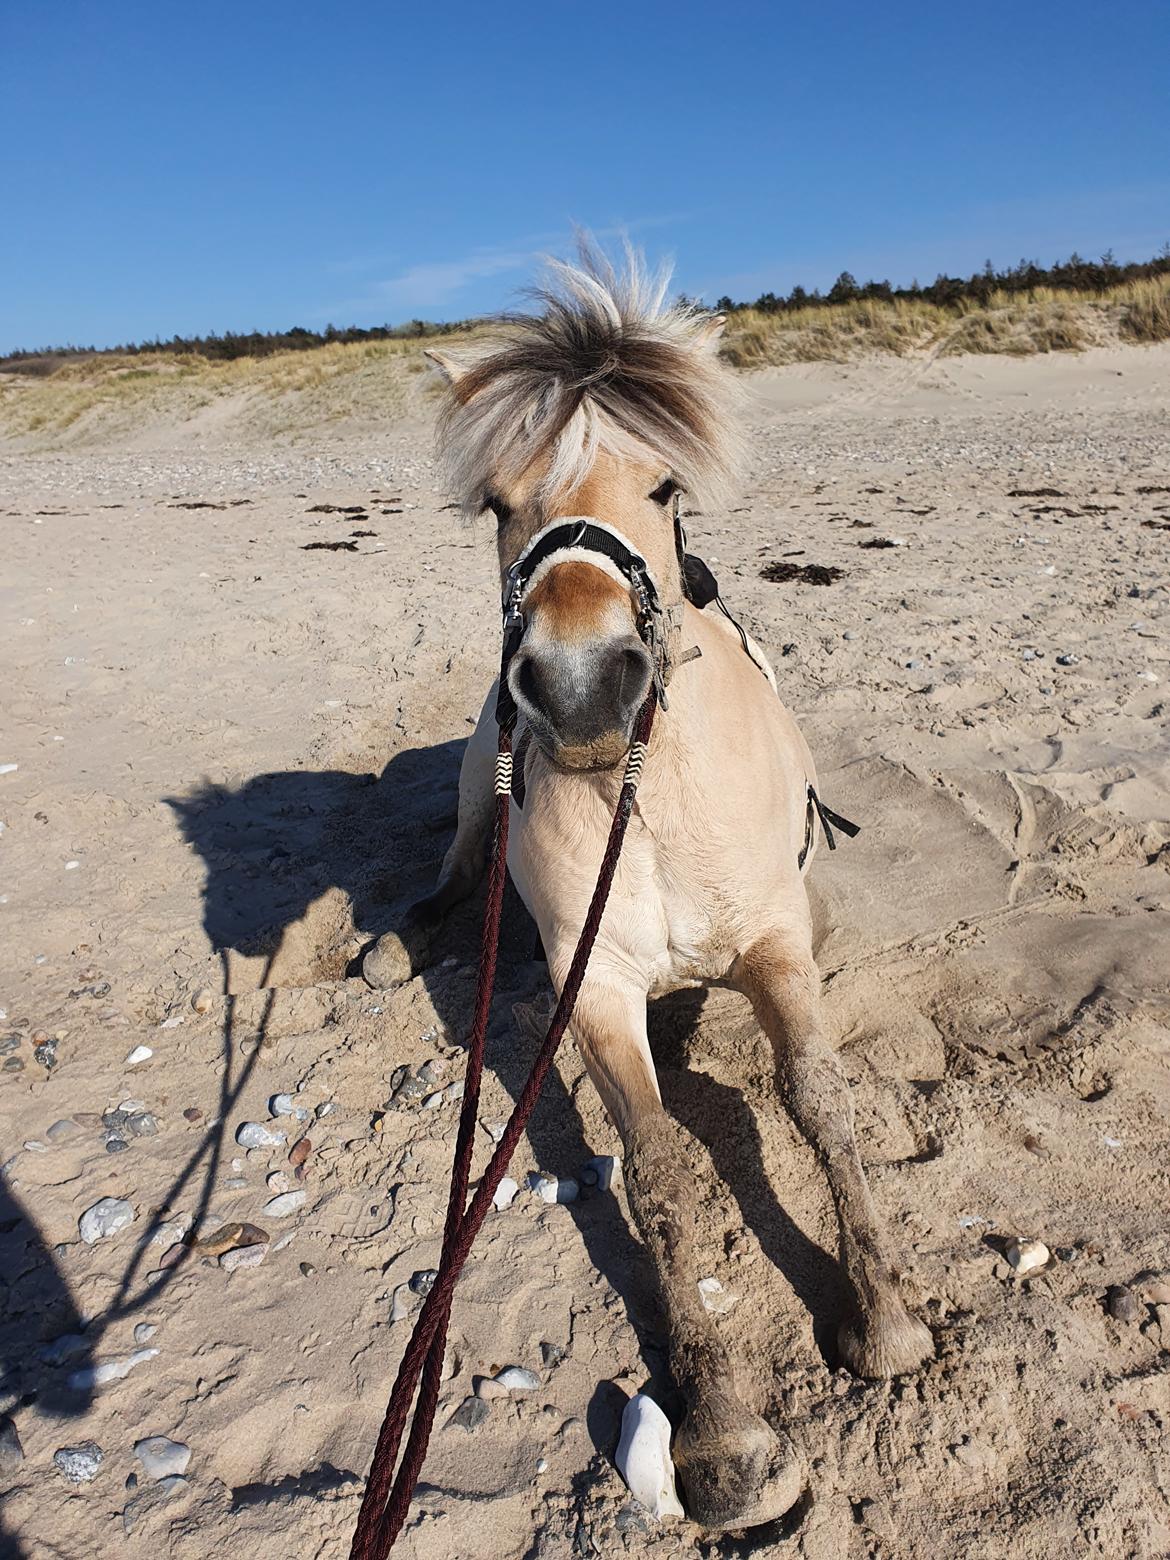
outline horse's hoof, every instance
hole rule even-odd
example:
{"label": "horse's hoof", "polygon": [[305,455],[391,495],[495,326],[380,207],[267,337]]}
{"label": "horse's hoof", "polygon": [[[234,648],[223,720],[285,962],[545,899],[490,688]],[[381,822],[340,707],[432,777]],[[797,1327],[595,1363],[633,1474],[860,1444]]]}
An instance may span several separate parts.
{"label": "horse's hoof", "polygon": [[763,1419],[731,1401],[714,1407],[700,1403],[688,1413],[675,1438],[672,1450],[691,1519],[709,1532],[752,1527],[781,1518],[798,1500],[803,1482],[801,1467],[788,1437],[774,1433]]}
{"label": "horse's hoof", "polygon": [[851,1320],[841,1327],[837,1338],[844,1362],[855,1374],[868,1378],[886,1378],[914,1372],[933,1354],[934,1341],[929,1329],[906,1309],[897,1297],[880,1301],[867,1317]]}
{"label": "horse's hoof", "polygon": [[407,982],[425,966],[429,940],[420,927],[408,927],[399,932],[391,931],[383,934],[365,956],[362,963],[362,974],[367,984],[376,990],[384,990]]}

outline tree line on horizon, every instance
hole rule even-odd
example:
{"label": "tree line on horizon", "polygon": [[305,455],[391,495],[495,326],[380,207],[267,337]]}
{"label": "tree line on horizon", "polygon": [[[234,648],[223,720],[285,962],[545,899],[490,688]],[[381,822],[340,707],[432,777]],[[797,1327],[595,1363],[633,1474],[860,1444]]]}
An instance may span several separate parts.
{"label": "tree line on horizon", "polygon": [[[894,287],[888,280],[859,283],[849,271],[843,271],[826,294],[797,285],[785,296],[768,290],[752,301],[736,301],[726,295],[715,301],[714,309],[727,315],[750,310],[773,315],[806,308],[868,300],[892,303],[899,300],[920,301],[940,307],[952,307],[967,301],[986,307],[996,294],[1021,294],[1040,289],[1101,294],[1127,282],[1170,274],[1170,246],[1168,242],[1152,260],[1119,263],[1109,250],[1097,261],[1087,261],[1075,253],[1047,268],[1026,258],[1008,269],[996,270],[990,260],[969,278],[940,275],[925,287],[915,280],[907,287]],[[213,333],[203,336],[177,336],[104,348],[73,346],[15,350],[0,357],[0,366],[11,369],[53,367],[62,359],[104,356],[198,355],[212,362],[266,356],[281,352],[308,350],[336,343],[418,339],[455,333],[475,326],[476,320],[438,322],[416,319],[404,324],[338,328],[329,323],[322,332],[295,326],[286,331]]]}

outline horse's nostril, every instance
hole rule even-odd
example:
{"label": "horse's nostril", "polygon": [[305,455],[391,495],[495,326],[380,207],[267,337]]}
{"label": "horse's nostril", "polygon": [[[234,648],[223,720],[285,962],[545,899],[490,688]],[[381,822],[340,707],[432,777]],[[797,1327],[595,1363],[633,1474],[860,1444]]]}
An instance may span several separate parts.
{"label": "horse's nostril", "polygon": [[525,656],[521,661],[516,672],[516,691],[529,705],[536,709],[541,709],[542,681],[538,673],[536,662],[531,656]]}
{"label": "horse's nostril", "polygon": [[645,696],[650,682],[652,668],[648,653],[639,645],[627,645],[620,651],[619,698],[622,706],[628,710],[640,704]]}

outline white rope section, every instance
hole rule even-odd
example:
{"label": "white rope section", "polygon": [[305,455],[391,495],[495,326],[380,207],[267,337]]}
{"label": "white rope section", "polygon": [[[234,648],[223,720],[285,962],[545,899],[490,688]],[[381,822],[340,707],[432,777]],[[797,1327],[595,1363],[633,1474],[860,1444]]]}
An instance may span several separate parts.
{"label": "white rope section", "polygon": [[635,742],[631,746],[622,785],[630,785],[636,787],[640,779],[642,767],[646,754],[646,744],[639,742]]}
{"label": "white rope section", "polygon": [[497,796],[505,796],[511,793],[512,785],[513,761],[511,752],[498,754],[495,763],[495,770],[494,791]]}

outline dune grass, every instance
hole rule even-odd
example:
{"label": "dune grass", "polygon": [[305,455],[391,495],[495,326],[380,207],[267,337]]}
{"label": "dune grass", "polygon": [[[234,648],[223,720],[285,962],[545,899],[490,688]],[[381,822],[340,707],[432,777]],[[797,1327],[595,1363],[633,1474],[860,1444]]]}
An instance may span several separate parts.
{"label": "dune grass", "polygon": [[723,350],[726,359],[741,368],[815,361],[844,361],[865,355],[927,353],[942,356],[976,353],[1026,354],[1077,349],[1119,341],[1151,342],[1170,339],[1170,275],[1126,283],[1101,294],[1039,288],[1026,293],[995,293],[984,306],[965,299],[948,308],[919,300],[855,300],[767,314],[748,308],[730,315]]}

